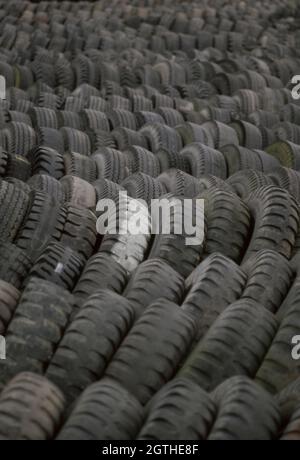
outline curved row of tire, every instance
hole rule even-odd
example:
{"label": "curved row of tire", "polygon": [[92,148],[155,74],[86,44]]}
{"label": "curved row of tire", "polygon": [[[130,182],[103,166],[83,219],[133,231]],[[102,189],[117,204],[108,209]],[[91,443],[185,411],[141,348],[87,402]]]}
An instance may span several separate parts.
{"label": "curved row of tire", "polygon": [[[107,2],[0,2],[0,71],[6,78],[8,98],[0,103],[0,334],[6,337],[7,360],[0,362],[0,439],[160,439],[299,439],[300,400],[299,362],[291,358],[291,339],[300,332],[299,300],[300,196],[300,164],[299,103],[292,99],[289,82],[299,63],[296,9],[284,2],[286,18],[279,15],[280,2],[214,2],[213,8],[194,3],[148,1],[120,3],[113,13]],[[204,198],[205,239],[200,245],[186,246],[186,234],[175,233],[175,223],[182,218],[182,207],[173,207],[169,235],[97,235],[95,203],[102,198],[112,198],[119,207],[118,192],[126,190],[131,199],[151,200],[162,196],[173,204],[186,198]]]}

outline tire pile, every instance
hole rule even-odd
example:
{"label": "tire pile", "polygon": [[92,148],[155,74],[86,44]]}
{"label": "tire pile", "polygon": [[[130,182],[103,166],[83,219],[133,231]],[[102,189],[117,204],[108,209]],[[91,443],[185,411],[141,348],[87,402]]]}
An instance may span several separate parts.
{"label": "tire pile", "polygon": [[[6,360],[0,361],[0,439],[189,440],[300,439],[300,362],[292,358],[292,338],[300,334],[300,213],[300,102],[292,97],[291,77],[300,73],[300,16],[296,1],[283,0],[271,1],[113,1],[101,0],[97,2],[0,2],[0,74],[6,79],[6,99],[0,101],[0,334],[6,338]],[[96,229],[96,203],[103,198],[116,199],[120,190],[126,190],[132,199],[177,198],[204,198],[206,231],[203,245],[185,246],[185,236],[173,232],[177,216],[174,210],[170,235],[98,235]]]}

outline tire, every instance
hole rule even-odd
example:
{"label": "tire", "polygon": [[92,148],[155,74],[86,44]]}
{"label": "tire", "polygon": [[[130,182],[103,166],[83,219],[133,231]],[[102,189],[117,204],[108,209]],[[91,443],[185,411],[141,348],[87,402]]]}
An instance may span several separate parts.
{"label": "tire", "polygon": [[156,155],[142,147],[134,145],[129,148],[122,153],[129,156],[129,162],[132,166],[131,173],[143,173],[147,175],[156,178],[160,173],[160,164],[159,160]]}
{"label": "tire", "polygon": [[79,177],[68,175],[70,176],[64,176],[60,181],[61,185],[63,186],[63,190],[65,198],[65,201],[76,207],[81,207],[89,209],[95,209],[96,205],[96,192],[94,187],[88,182],[84,180]]}
{"label": "tire", "polygon": [[252,124],[245,121],[238,120],[230,124],[230,125],[236,132],[239,140],[239,144],[246,148],[251,149],[263,149],[263,142],[262,135],[259,128]]}
{"label": "tire", "polygon": [[10,122],[7,128],[7,150],[10,155],[18,155],[26,157],[29,153],[35,146],[37,142],[36,134],[33,128],[24,123],[20,122]]}
{"label": "tire", "polygon": [[120,127],[127,128],[133,130],[137,130],[137,122],[134,114],[127,110],[121,109],[114,109],[107,112],[106,111],[106,115],[108,119],[110,124],[110,128],[113,130]]}
{"label": "tire", "polygon": [[31,165],[29,161],[25,157],[18,155],[9,155],[8,157],[8,161],[6,171],[6,176],[11,177],[13,177],[19,179],[23,181],[27,181],[31,175]]}
{"label": "tire", "polygon": [[13,286],[18,290],[21,288],[23,281],[27,275],[32,265],[30,258],[26,255],[27,254],[15,245],[10,243],[0,242],[0,258],[1,262],[0,269],[0,279],[8,283]]}
{"label": "tire", "polygon": [[72,291],[83,269],[84,263],[84,259],[69,247],[65,247],[61,243],[55,242],[51,242],[45,249],[42,254],[37,260],[29,273],[28,278],[39,278],[50,282],[67,290]]}
{"label": "tire", "polygon": [[41,147],[47,147],[59,152],[59,154],[63,155],[65,150],[64,143],[64,139],[61,131],[50,128],[46,128],[42,127],[37,130],[38,142],[38,146]]}
{"label": "tire", "polygon": [[7,358],[1,367],[0,382],[5,384],[12,378],[21,372],[26,371],[34,372],[38,374],[44,373],[58,344],[62,337],[72,310],[72,295],[62,288],[44,280],[32,278],[23,293],[14,316],[7,329],[6,336],[6,342]]}
{"label": "tire", "polygon": [[[288,294],[293,278],[293,271],[289,262],[282,256],[276,252],[271,250],[261,250],[248,259],[245,264],[242,265],[242,269],[247,275],[247,283],[241,297],[246,299],[249,298],[261,304],[270,311],[275,314]],[[274,266],[277,269],[274,271]]]}
{"label": "tire", "polygon": [[24,220],[23,224],[20,228],[16,238],[16,245],[25,251],[28,257],[30,257],[33,262],[39,257],[50,240],[53,239],[58,240],[61,236],[66,217],[64,210],[60,208],[60,204],[52,197],[48,196],[41,192],[35,191],[30,193],[30,203],[28,212]]}
{"label": "tire", "polygon": [[155,154],[159,162],[161,172],[164,172],[170,169],[174,168],[182,171],[186,171],[188,170],[188,166],[186,163],[185,159],[180,153],[174,152],[169,151],[164,149],[159,149]]}
{"label": "tire", "polygon": [[[106,232],[103,237],[100,247],[99,252],[108,254],[116,261],[123,266],[128,273],[132,273],[137,267],[146,257],[151,239],[150,230],[149,212],[146,206],[133,198],[127,197],[126,202],[120,200],[116,202],[116,208],[104,214],[104,220],[108,219],[108,226],[105,228]],[[135,234],[127,230],[128,222],[135,221],[136,217],[143,224],[143,232]],[[102,234],[102,229],[97,227],[98,232]],[[97,223],[99,224],[99,219]]]}
{"label": "tire", "polygon": [[81,112],[80,116],[81,115],[82,124],[84,128],[83,130],[90,129],[99,129],[104,131],[109,132],[109,122],[106,115],[103,112],[95,110],[89,109],[85,109]]}
{"label": "tire", "polygon": [[137,399],[116,382],[105,379],[88,387],[82,394],[65,424],[58,435],[57,440],[92,440],[96,441],[131,440],[135,438],[142,424],[143,418],[143,410]]}
{"label": "tire", "polygon": [[129,175],[131,171],[129,162],[129,158],[122,153],[117,150],[109,148],[104,147],[96,151],[95,151],[91,158],[96,162],[97,179],[102,178],[115,182],[119,184]]}
{"label": "tire", "polygon": [[150,176],[140,172],[128,176],[120,185],[127,191],[128,195],[134,199],[140,199],[144,200],[150,207],[152,200],[158,199],[158,198],[166,193],[166,191],[162,183],[158,180]]}
{"label": "tire", "polygon": [[242,170],[247,170],[249,169],[263,172],[263,167],[261,159],[258,153],[252,150],[247,149],[243,147],[235,145],[225,145],[221,150],[225,158],[227,166],[228,175],[229,177]]}
{"label": "tire", "polygon": [[96,217],[90,210],[80,207],[73,206],[72,204],[66,204],[66,218],[59,241],[63,246],[76,252],[85,259],[88,259],[92,254],[95,248],[97,236],[96,223]]}
{"label": "tire", "polygon": [[147,149],[148,145],[146,140],[142,134],[138,131],[131,130],[127,128],[117,128],[111,132],[112,136],[115,141],[118,150],[122,151],[127,149],[133,146],[138,146],[134,148],[139,148]]}
{"label": "tire", "polygon": [[64,203],[65,199],[64,189],[61,183],[56,179],[48,175],[37,174],[39,175],[33,175],[27,182],[31,189],[36,191],[41,192],[48,196],[52,197],[60,203]]}
{"label": "tire", "polygon": [[128,274],[125,268],[115,260],[108,254],[99,252],[99,253],[94,255],[89,259],[77,284],[74,290],[74,295],[82,299],[86,299],[100,289],[106,289],[119,294],[123,292],[128,279]]}
{"label": "tire", "polygon": [[91,149],[91,145],[90,140],[87,134],[79,130],[67,127],[60,128],[60,133],[62,134],[64,141],[64,151],[71,151],[76,152],[83,155],[90,156],[92,152]]}
{"label": "tire", "polygon": [[268,175],[272,182],[277,186],[286,190],[299,202],[300,200],[300,172],[293,170],[295,169],[280,167],[275,169]]}
{"label": "tire", "polygon": [[58,129],[58,123],[57,116],[55,110],[43,107],[35,107],[31,109],[30,109],[28,113],[31,119],[34,128],[45,127],[54,129]]}
{"label": "tire", "polygon": [[186,294],[181,308],[198,322],[197,339],[203,337],[221,313],[230,305],[240,298],[246,283],[246,274],[233,261],[220,254],[213,254],[200,264],[194,270],[186,280],[185,285]]}
{"label": "tire", "polygon": [[280,438],[281,441],[299,441],[300,439],[300,405],[298,405],[293,414],[292,414],[288,424],[287,425],[284,429],[282,434]]}
{"label": "tire", "polygon": [[[195,324],[175,303],[160,299],[151,305],[133,327],[130,333],[124,340],[121,346],[108,366],[105,375],[115,380],[134,395],[144,406],[150,399],[166,382],[172,378],[181,362],[189,351],[195,332]],[[148,347],[150,342],[152,346]]]}
{"label": "tire", "polygon": [[149,408],[147,416],[142,428],[138,436],[138,440],[172,440],[176,441],[181,440],[206,440],[213,426],[216,415],[217,409],[209,394],[202,390],[199,386],[188,380],[182,379],[175,379],[164,386],[155,396],[149,404]]}
{"label": "tire", "polygon": [[220,385],[216,390],[212,398],[218,406],[218,415],[208,440],[214,441],[235,440],[275,440],[280,427],[280,413],[278,405],[270,395],[249,379],[241,376],[237,376],[229,379]]}
{"label": "tire", "polygon": [[79,113],[73,111],[63,110],[59,110],[61,111],[57,111],[58,130],[59,129],[65,127],[74,129],[75,130],[84,131],[85,127],[86,127],[84,122],[82,118]]}
{"label": "tire", "polygon": [[292,342],[292,338],[298,334],[300,326],[299,307],[298,309],[300,288],[298,279],[297,278],[286,300],[278,311],[277,316],[280,325],[271,345],[256,375],[256,381],[268,391],[272,394],[276,394],[283,390],[288,385],[296,379],[299,375],[299,361],[292,359],[291,352],[293,347]]}
{"label": "tire", "polygon": [[251,169],[244,169],[237,172],[230,176],[226,181],[226,182],[234,191],[240,198],[245,199],[259,188],[270,185],[274,185],[272,178],[266,175],[259,171]]}
{"label": "tire", "polygon": [[298,170],[300,169],[300,152],[299,145],[292,143],[287,140],[285,141],[279,141],[269,146],[266,150],[269,154],[275,157],[283,167],[292,168]]}
{"label": "tire", "polygon": [[[66,331],[47,369],[46,376],[60,388],[65,395],[66,399],[69,404],[76,400],[89,385],[99,380],[104,373],[105,369],[131,327],[134,319],[134,314],[130,304],[126,299],[110,291],[98,290],[95,294],[91,295],[83,305]],[[91,358],[86,359],[87,355]]]}
{"label": "tire", "polygon": [[205,214],[207,225],[207,231],[204,251],[207,256],[216,252],[228,257],[238,263],[242,260],[243,255],[249,241],[251,220],[249,210],[242,200],[234,194],[226,191],[215,188],[211,188],[196,197],[204,200],[205,208]]}
{"label": "tire", "polygon": [[245,201],[251,213],[254,220],[254,227],[251,239],[243,260],[243,263],[255,253],[262,249],[269,249],[274,250],[288,259],[290,258],[297,234],[299,223],[299,212],[297,203],[291,195],[286,191],[274,186],[267,186],[258,189],[249,196]]}
{"label": "tire", "polygon": [[185,172],[178,169],[170,169],[160,174],[157,178],[161,183],[167,192],[172,194],[176,196],[187,198],[193,198],[197,196],[200,191],[199,182],[196,178]]}
{"label": "tire", "polygon": [[0,229],[0,239],[9,242],[13,242],[25,218],[29,205],[29,197],[27,193],[10,183],[4,181],[0,181],[0,208],[1,212]]}
{"label": "tire", "polygon": [[176,127],[176,129],[180,135],[182,139],[183,146],[187,146],[192,143],[203,144],[212,148],[214,144],[213,140],[206,130],[204,130],[203,127],[198,124],[190,122],[185,122],[185,123]]}
{"label": "tire", "polygon": [[185,159],[185,161],[188,166],[188,172],[193,176],[198,178],[206,174],[210,174],[214,175],[223,179],[227,179],[227,168],[226,163],[224,157],[222,153],[216,150],[206,146],[199,143],[192,143],[182,149],[180,153]]}
{"label": "tire", "polygon": [[163,124],[151,123],[143,126],[140,130],[147,140],[150,150],[154,153],[161,149],[165,149],[172,152],[179,152],[182,148],[182,142],[181,137],[177,131],[173,128],[167,126]]}
{"label": "tire", "polygon": [[63,156],[57,151],[49,147],[39,146],[34,149],[30,154],[32,165],[32,174],[46,174],[59,180],[65,175],[64,163]]}
{"label": "tire", "polygon": [[178,374],[179,377],[190,379],[206,391],[212,391],[226,379],[235,376],[242,375],[253,378],[260,366],[275,336],[278,324],[274,315],[260,305],[251,300],[240,300],[230,305],[220,314],[202,340],[198,343]]}
{"label": "tire", "polygon": [[0,280],[0,334],[5,335],[8,326],[13,316],[19,300],[21,293],[12,285],[4,281]]}
{"label": "tire", "polygon": [[161,107],[157,109],[157,113],[162,116],[166,125],[173,128],[183,123],[185,121],[184,120],[180,112],[173,108],[172,108]]}
{"label": "tire", "polygon": [[0,440],[52,440],[61,423],[64,410],[64,398],[60,391],[44,377],[28,372],[23,372],[14,378],[4,389],[1,395],[0,402]]}
{"label": "tire", "polygon": [[280,406],[281,415],[282,421],[282,430],[280,434],[284,436],[294,430],[286,429],[293,415],[297,410],[299,406],[300,400],[300,378],[296,378],[280,392],[276,396],[276,400]]}
{"label": "tire", "polygon": [[234,192],[234,190],[229,184],[227,180],[225,181],[222,179],[218,177],[209,174],[205,174],[205,175],[199,177],[197,181],[198,183],[198,187],[199,191],[197,195],[207,191],[208,189],[212,188],[216,188],[220,190],[223,190],[230,193]]}
{"label": "tire", "polygon": [[0,150],[0,177],[5,175],[7,167],[8,161],[8,155],[6,151],[1,147]]}
{"label": "tire", "polygon": [[183,298],[184,292],[184,280],[182,276],[174,270],[174,269],[161,259],[150,259],[139,265],[139,266],[132,275],[123,294],[130,302],[134,309],[136,317],[140,316],[150,304],[160,298],[163,298],[177,304],[180,304]]}
{"label": "tire", "polygon": [[93,157],[88,157],[79,153],[74,152],[70,152],[65,154],[63,158],[64,160],[65,175],[75,176],[80,178],[90,183],[94,182],[97,177],[97,173],[96,164]]}
{"label": "tire", "polygon": [[232,144],[235,145],[239,145],[238,137],[234,129],[229,126],[219,122],[215,121],[211,121],[203,124],[202,127],[206,131],[208,136],[212,138],[214,143],[213,148],[219,150],[226,145]]}
{"label": "tire", "polygon": [[[164,200],[162,204],[168,206],[170,231],[164,232],[159,222],[152,222],[156,227],[156,233],[148,258],[150,259],[157,258],[161,258],[170,265],[185,278],[186,278],[199,263],[203,256],[203,252],[206,233],[206,223],[204,213],[202,208],[198,206],[195,200],[192,201],[192,206],[184,207],[183,198],[169,195],[164,198]],[[194,219],[198,222],[197,229],[201,234],[196,236],[197,241],[189,245],[187,240],[191,235],[187,235],[186,228],[182,228],[183,218],[190,222]],[[165,218],[167,218],[167,214],[164,214]],[[181,228],[178,230],[179,224]]]}
{"label": "tire", "polygon": [[92,184],[96,191],[97,203],[102,199],[110,199],[114,200],[117,195],[121,192],[126,190],[122,187],[122,186],[116,183],[106,179],[102,178],[98,179]]}

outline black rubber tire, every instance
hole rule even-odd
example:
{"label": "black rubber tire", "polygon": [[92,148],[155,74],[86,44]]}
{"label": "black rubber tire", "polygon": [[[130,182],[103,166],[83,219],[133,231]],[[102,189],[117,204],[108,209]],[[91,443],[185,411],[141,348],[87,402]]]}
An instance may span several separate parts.
{"label": "black rubber tire", "polygon": [[[127,197],[126,202],[117,200],[115,210],[109,210],[107,215],[104,215],[104,220],[108,219],[109,224],[104,235],[101,243],[99,252],[108,254],[116,261],[120,264],[131,274],[146,257],[151,239],[149,212],[146,206],[137,200]],[[147,225],[146,231],[140,232],[136,234],[127,231],[127,223],[137,218]],[[101,234],[101,228],[99,229],[97,225],[98,232]],[[116,224],[116,230],[114,227],[114,221]],[[99,224],[99,217],[97,224]]]}
{"label": "black rubber tire", "polygon": [[213,254],[200,264],[194,270],[186,280],[185,285],[186,295],[182,305],[182,309],[195,318],[198,324],[197,334],[197,338],[203,337],[220,314],[231,304],[239,299],[242,293],[246,283],[246,274],[233,261],[220,254]]}
{"label": "black rubber tire", "polygon": [[230,193],[234,192],[234,189],[230,186],[228,182],[218,177],[208,174],[201,176],[197,179],[198,184],[199,192],[198,194],[202,193],[211,188],[218,188],[219,190],[223,190]]}
{"label": "black rubber tire", "polygon": [[172,193],[176,196],[188,198],[192,198],[197,196],[200,192],[199,182],[196,178],[185,172],[181,170],[177,169],[168,169],[158,176],[158,179],[162,184],[168,193]]}
{"label": "black rubber tire", "polygon": [[80,207],[73,206],[72,204],[67,204],[65,209],[66,211],[66,218],[59,241],[64,247],[69,248],[78,253],[82,258],[88,259],[92,254],[95,248],[97,236],[96,223],[96,217],[90,210]]}
{"label": "black rubber tire", "polygon": [[225,159],[222,153],[214,149],[202,144],[198,143],[193,143],[188,145],[181,150],[180,154],[184,156],[186,164],[188,165],[188,172],[193,176],[198,178],[206,174],[210,174],[214,175],[223,179],[227,179],[227,167]]}
{"label": "black rubber tire", "polygon": [[297,278],[289,294],[277,313],[277,317],[280,322],[279,328],[270,348],[267,353],[261,366],[256,375],[256,381],[271,393],[275,394],[281,391],[299,376],[299,361],[293,359],[291,355],[292,349],[292,338],[299,334],[300,322],[299,310],[300,288],[299,278]]}
{"label": "black rubber tire", "polygon": [[68,127],[64,127],[59,130],[62,135],[64,140],[64,151],[71,151],[79,153],[87,156],[91,155],[91,145],[90,140],[87,134],[80,130]]}
{"label": "black rubber tire", "polygon": [[144,148],[139,146],[134,145],[129,148],[122,153],[125,154],[130,158],[129,162],[132,166],[131,167],[131,173],[136,173],[140,172],[152,177],[157,177],[160,173],[161,169],[160,168],[160,163],[158,157],[151,152]]}
{"label": "black rubber tire", "polygon": [[99,253],[94,255],[89,259],[77,284],[74,290],[74,295],[82,299],[86,299],[100,289],[108,289],[116,293],[121,294],[127,282],[128,276],[126,269],[107,253]]}
{"label": "black rubber tire", "polygon": [[[160,222],[153,224],[159,229],[155,237],[148,257],[149,259],[158,258],[163,259],[185,278],[186,278],[199,263],[203,255],[206,232],[206,221],[202,207],[197,206],[196,200],[192,199],[192,206],[184,207],[184,198],[171,195],[164,196],[164,202],[168,206],[172,205],[169,209],[169,215],[170,231],[166,232],[161,232],[161,227]],[[178,224],[182,224],[184,220],[183,217],[188,219],[189,222],[197,220],[199,225],[199,229],[201,232],[201,236],[197,238],[196,244],[187,245],[187,239],[192,235],[188,235],[185,228],[181,225],[180,233],[178,230]]]}
{"label": "black rubber tire", "polygon": [[23,293],[14,316],[7,329],[6,336],[6,344],[7,358],[1,366],[1,371],[0,380],[3,385],[20,372],[27,371],[43,374],[58,344],[62,337],[72,310],[72,295],[62,288],[47,281],[32,277]]}
{"label": "black rubber tire", "polygon": [[254,220],[254,227],[251,239],[243,260],[244,262],[255,253],[262,249],[269,249],[274,250],[289,259],[295,242],[299,224],[299,211],[297,202],[288,192],[275,186],[266,186],[258,189],[251,194],[245,201],[251,213]]}
{"label": "black rubber tire", "polygon": [[20,228],[16,238],[16,244],[19,248],[23,249],[33,262],[39,257],[50,240],[53,239],[58,240],[61,236],[66,217],[64,209],[61,208],[59,202],[52,197],[48,196],[41,192],[35,191],[30,192],[30,203],[28,211],[23,224]]}
{"label": "black rubber tire", "polygon": [[143,125],[140,131],[145,137],[147,139],[150,150],[154,153],[161,149],[165,149],[172,152],[179,152],[182,148],[182,140],[180,135],[175,129],[162,124],[154,123]]}
{"label": "black rubber tire", "polygon": [[[7,166],[6,171],[6,176],[13,177],[14,177],[23,181],[27,181],[31,175],[31,165],[27,158],[24,157],[20,155],[9,155],[8,158]],[[30,156],[30,154],[27,155]]]}
{"label": "black rubber tire", "polygon": [[65,173],[63,156],[57,151],[49,147],[41,146],[37,146],[30,154],[32,165],[32,174],[46,174],[55,178],[58,180],[62,178]]}
{"label": "black rubber tire", "polygon": [[125,189],[120,185],[114,182],[107,179],[101,178],[99,178],[92,184],[94,187],[96,191],[97,202],[102,199],[112,199],[114,200],[116,196],[118,196],[120,192],[125,191]]}
{"label": "black rubber tire", "polygon": [[32,263],[30,259],[23,250],[19,248],[15,245],[8,242],[0,242],[0,258],[1,262],[0,267],[0,279],[10,284],[19,290],[32,265]]}
{"label": "black rubber tire", "polygon": [[234,191],[237,195],[243,199],[245,199],[253,192],[257,189],[264,186],[273,185],[274,183],[270,177],[266,175],[259,171],[251,169],[244,169],[237,172],[228,178],[226,182]]}
{"label": "black rubber tire", "polygon": [[64,140],[62,132],[58,130],[52,128],[48,128],[40,127],[37,132],[38,140],[38,144],[39,146],[51,148],[56,151],[60,153],[62,156],[65,150],[64,145]]}
{"label": "black rubber tire", "polygon": [[125,155],[117,150],[110,148],[104,147],[96,151],[95,151],[91,158],[95,160],[97,173],[97,178],[104,178],[117,183],[121,183],[130,173],[130,165],[129,158]]}
{"label": "black rubber tire", "polygon": [[229,379],[220,385],[213,394],[213,399],[218,407],[218,415],[208,440],[220,441],[229,440],[275,440],[279,431],[281,422],[279,406],[276,402],[270,395],[249,379],[241,376],[237,376]]}
{"label": "black rubber tire", "polygon": [[7,128],[7,150],[9,154],[14,155],[18,155],[26,157],[30,151],[34,148],[37,143],[37,137],[34,129],[25,123],[19,122],[10,122]]}
{"label": "black rubber tire", "polygon": [[115,380],[133,394],[144,406],[150,399],[166,382],[172,378],[180,364],[188,352],[196,331],[194,321],[175,304],[166,300],[160,299],[151,305],[135,324],[108,366],[105,375]]}
{"label": "black rubber tire", "polygon": [[212,254],[216,252],[228,257],[238,263],[242,260],[244,253],[249,241],[251,228],[251,218],[250,213],[246,205],[236,194],[212,187],[196,197],[204,200],[205,212],[207,227],[207,231],[204,251],[206,255]]}
{"label": "black rubber tire", "polygon": [[227,378],[239,375],[244,375],[253,378],[260,366],[269,348],[276,333],[278,323],[274,315],[262,306],[249,299],[244,299],[230,305],[218,317],[202,340],[197,345],[183,366],[178,376],[190,379],[207,391],[212,391]]}
{"label": "black rubber tire", "polygon": [[221,150],[225,158],[229,177],[238,172],[245,169],[252,169],[256,171],[263,171],[263,166],[259,154],[252,150],[236,145],[224,145]]}
{"label": "black rubber tire", "polygon": [[62,421],[64,409],[64,398],[59,389],[44,377],[28,372],[24,372],[19,374],[5,387],[1,394],[0,403],[0,439],[13,441],[20,440],[52,440]]}
{"label": "black rubber tire", "polygon": [[286,190],[299,202],[300,200],[300,172],[290,168],[280,167],[273,170],[268,176],[273,183],[277,186]]}
{"label": "black rubber tire", "polygon": [[41,192],[48,196],[52,197],[60,203],[64,203],[65,199],[64,190],[61,182],[54,178],[48,175],[42,174],[37,174],[32,176],[27,182],[31,189],[37,191]]}
{"label": "black rubber tire", "polygon": [[72,176],[68,175],[63,177],[60,181],[63,187],[64,197],[65,195],[65,201],[76,207],[81,207],[94,210],[96,207],[96,191],[94,187],[87,181],[76,176]]}
{"label": "black rubber tire", "polygon": [[[259,303],[275,314],[287,295],[293,280],[293,271],[289,262],[282,256],[276,252],[271,250],[261,250],[248,259],[242,266],[242,270],[247,274],[247,282],[241,298],[249,298]],[[273,270],[275,266],[277,270]]]}
{"label": "black rubber tire", "polygon": [[167,439],[176,441],[183,440],[206,440],[213,426],[215,418],[217,414],[217,408],[209,394],[204,391],[197,385],[186,379],[179,379],[177,378],[165,385],[154,397],[149,404],[148,413],[142,428],[137,439],[144,440],[158,441]]}
{"label": "black rubber tire", "polygon": [[4,336],[6,332],[7,327],[11,320],[13,316],[17,306],[21,293],[15,287],[4,281],[0,280],[0,334]]}
{"label": "black rubber tire", "polygon": [[104,373],[105,369],[133,324],[134,314],[130,304],[126,299],[111,291],[105,290],[97,290],[96,294],[91,295],[83,305],[66,331],[47,369],[46,376],[60,388],[65,395],[67,403],[71,403],[92,383],[99,380]]}
{"label": "black rubber tire", "polygon": [[89,157],[75,152],[70,152],[63,155],[65,175],[77,176],[86,181],[90,183],[95,182],[97,175],[97,171],[95,161],[93,157]]}
{"label": "black rubber tire", "polygon": [[45,249],[40,257],[36,261],[28,275],[28,279],[33,278],[40,278],[62,287],[67,290],[72,291],[78,280],[83,269],[84,263],[84,259],[76,252],[69,247],[67,247],[57,242],[51,242]]}
{"label": "black rubber tire", "polygon": [[122,127],[114,129],[111,134],[116,144],[118,150],[124,150],[129,148],[133,146],[138,146],[147,149],[148,146],[146,138],[142,134],[141,132]]}
{"label": "black rubber tire", "polygon": [[139,265],[139,266],[132,275],[123,293],[123,294],[130,302],[134,309],[136,317],[139,317],[150,304],[160,298],[164,298],[177,304],[180,304],[183,298],[184,290],[184,278],[178,273],[168,264],[161,259],[150,259]]}
{"label": "black rubber tire", "polygon": [[162,195],[166,194],[166,190],[162,183],[158,180],[148,175],[140,172],[128,176],[121,184],[121,185],[127,192],[129,196],[135,199],[140,199],[144,200],[150,207],[152,200],[158,199]]}
{"label": "black rubber tire", "polygon": [[26,214],[30,205],[28,194],[21,189],[5,181],[0,181],[0,207],[1,211],[0,230],[0,239],[11,243],[15,238],[26,217]]}
{"label": "black rubber tire", "polygon": [[198,143],[203,144],[210,147],[213,147],[214,143],[210,135],[198,124],[190,122],[187,122],[183,124],[176,127],[176,131],[177,130],[181,136],[182,140],[184,146],[194,143]]}
{"label": "black rubber tire", "polygon": [[82,440],[97,441],[134,440],[143,422],[143,410],[137,399],[124,388],[113,381],[105,379],[90,386],[82,393],[67,421],[62,428],[56,439],[59,440]]}

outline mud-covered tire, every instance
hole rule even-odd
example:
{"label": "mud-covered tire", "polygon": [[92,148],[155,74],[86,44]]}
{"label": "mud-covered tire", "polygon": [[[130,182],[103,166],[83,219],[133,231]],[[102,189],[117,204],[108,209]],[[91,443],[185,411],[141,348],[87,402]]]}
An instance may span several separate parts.
{"label": "mud-covered tire", "polygon": [[64,398],[59,389],[44,377],[28,372],[23,372],[10,381],[1,393],[0,404],[0,440],[52,440],[62,421],[64,409]]}

